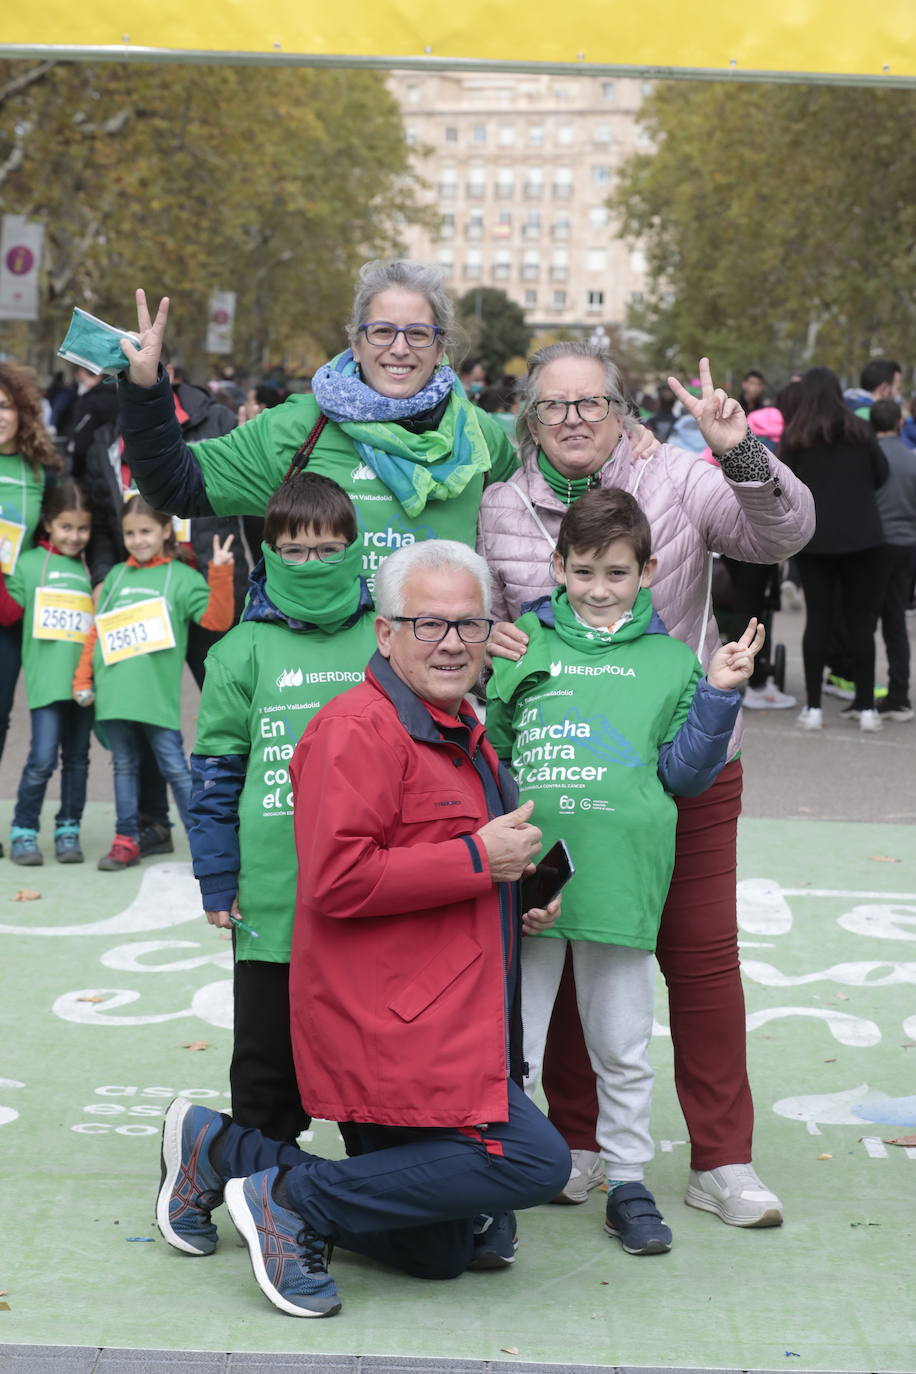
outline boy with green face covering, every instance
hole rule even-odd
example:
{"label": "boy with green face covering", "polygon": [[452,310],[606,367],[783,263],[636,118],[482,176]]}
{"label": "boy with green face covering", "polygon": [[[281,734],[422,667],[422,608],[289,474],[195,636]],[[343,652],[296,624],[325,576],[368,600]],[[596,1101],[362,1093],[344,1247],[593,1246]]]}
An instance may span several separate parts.
{"label": "boy with green face covering", "polygon": [[233,1119],[273,1138],[293,1142],[310,1121],[300,1102],[290,1045],[288,981],[297,874],[289,761],[311,717],[334,696],[363,680],[365,667],[375,648],[373,603],[362,575],[354,507],[342,489],[331,479],[306,471],[281,486],[270,499],[265,514],[263,557],[251,574],[249,601],[240,623],[209,652],[200,707],[198,733],[191,759],[193,823],[189,839],[207,921],[234,932],[234,1039],[230,1078]]}

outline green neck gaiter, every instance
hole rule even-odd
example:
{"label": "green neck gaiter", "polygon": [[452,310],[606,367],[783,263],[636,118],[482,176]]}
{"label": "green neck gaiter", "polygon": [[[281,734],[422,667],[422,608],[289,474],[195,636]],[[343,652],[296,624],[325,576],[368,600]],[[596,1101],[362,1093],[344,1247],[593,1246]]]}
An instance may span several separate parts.
{"label": "green neck gaiter", "polygon": [[336,563],[324,563],[314,558],[298,566],[287,565],[265,542],[261,546],[265,564],[267,594],[276,607],[290,618],[315,625],[327,633],[333,633],[355,614],[359,604],[361,591],[362,549],[358,540],[348,547],[343,559]]}
{"label": "green neck gaiter", "polygon": [[596,628],[588,626],[576,613],[570,603],[565,588],[557,586],[551,594],[556,631],[561,640],[580,652],[598,654],[607,652],[608,644],[615,640],[635,638],[644,633],[652,615],[651,595],[648,588],[640,588],[631,612],[624,613],[614,627]]}
{"label": "green neck gaiter", "polygon": [[599,486],[599,471],[581,478],[567,478],[557,471],[543,452],[539,449],[537,458],[539,470],[556,496],[567,505],[578,499],[590,489]]}

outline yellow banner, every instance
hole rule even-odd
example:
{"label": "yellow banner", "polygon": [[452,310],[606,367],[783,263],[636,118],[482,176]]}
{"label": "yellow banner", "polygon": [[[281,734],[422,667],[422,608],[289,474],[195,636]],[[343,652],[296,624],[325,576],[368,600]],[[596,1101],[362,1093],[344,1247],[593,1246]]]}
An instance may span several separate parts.
{"label": "yellow banner", "polygon": [[342,6],[283,0],[253,6],[249,0],[137,0],[92,0],[83,7],[59,0],[46,0],[39,6],[5,5],[0,20],[0,55],[12,56],[49,50],[65,55],[168,59],[274,61],[311,64],[454,67],[469,65],[516,69],[600,69],[626,74],[812,78],[916,84],[916,5],[913,0],[890,0],[867,6],[859,0],[759,0],[749,8],[729,0],[695,0],[690,6],[666,0],[581,0],[559,9],[552,1],[465,0],[456,5],[406,0],[353,0]]}

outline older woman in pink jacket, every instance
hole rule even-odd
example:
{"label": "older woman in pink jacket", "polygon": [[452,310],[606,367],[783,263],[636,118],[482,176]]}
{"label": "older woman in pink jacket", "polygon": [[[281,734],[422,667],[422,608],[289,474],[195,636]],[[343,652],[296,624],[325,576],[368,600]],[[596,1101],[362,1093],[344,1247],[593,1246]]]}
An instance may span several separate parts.
{"label": "older woman in pink jacket", "polygon": [[[674,378],[668,381],[698,426],[721,467],[663,443],[647,460],[635,461],[622,423],[627,412],[618,371],[607,354],[587,343],[571,342],[549,346],[531,358],[519,423],[521,467],[508,481],[490,486],[483,495],[477,545],[494,574],[494,615],[512,623],[525,603],[551,591],[550,557],[560,523],[569,504],[591,487],[623,487],[636,497],[650,520],[657,566],[652,589],[654,605],[671,634],[692,646],[705,667],[719,642],[710,594],[713,551],[747,562],[774,563],[793,554],[809,540],[815,526],[810,491],[750,433],[740,403],[713,387],[708,360],[700,361],[701,397],[691,396]],[[753,1104],[746,1070],[745,1013],[737,946],[736,846],[742,782],[739,723],[731,744],[730,760],[711,789],[697,799],[677,799],[679,813],[675,869],[659,933],[657,957],[667,983],[677,1091],[691,1140],[691,1165],[685,1201],[739,1227],[781,1224],[782,1205],[752,1169]],[[556,1003],[542,1077],[551,1115],[573,1152],[573,1175],[557,1201],[582,1202],[604,1175],[594,1135],[597,1113],[594,1080],[579,1026],[570,969]],[[509,622],[493,630],[492,651],[517,659],[524,651],[526,636]]]}

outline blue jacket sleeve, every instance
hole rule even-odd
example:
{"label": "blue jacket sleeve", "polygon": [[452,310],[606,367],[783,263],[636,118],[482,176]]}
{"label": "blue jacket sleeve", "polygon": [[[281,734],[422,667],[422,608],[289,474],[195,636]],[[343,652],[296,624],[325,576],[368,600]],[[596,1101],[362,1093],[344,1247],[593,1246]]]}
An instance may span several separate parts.
{"label": "blue jacket sleeve", "polygon": [[159,379],[151,388],[136,386],[123,376],[118,385],[121,430],[124,438],[124,455],[144,499],[157,510],[183,517],[210,515],[214,513],[206,494],[204,479],[192,448],[184,441],[174,408],[168,376],[161,369]]}
{"label": "blue jacket sleeve", "polygon": [[246,775],[248,759],[243,755],[207,756],[192,754],[190,759],[192,780],[190,812],[193,820],[188,834],[194,873],[200,885],[204,909],[216,911],[229,910],[232,901],[237,895],[240,864],[238,803]]}
{"label": "blue jacket sleeve", "polygon": [[660,747],[658,774],[667,791],[675,795],[698,796],[714,782],[726,761],[728,744],[740,709],[741,697],[737,690],[723,691],[711,687],[704,676],[699,682],[686,719],[674,739]]}

